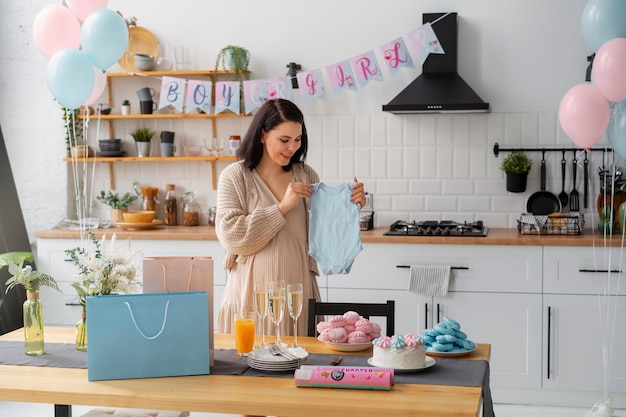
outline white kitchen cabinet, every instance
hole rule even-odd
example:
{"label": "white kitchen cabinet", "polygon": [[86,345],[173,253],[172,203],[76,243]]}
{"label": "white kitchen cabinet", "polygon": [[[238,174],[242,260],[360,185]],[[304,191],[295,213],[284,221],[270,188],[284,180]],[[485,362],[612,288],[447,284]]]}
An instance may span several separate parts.
{"label": "white kitchen cabinet", "polygon": [[[388,299],[396,300],[396,333],[421,332],[426,328],[432,327],[445,316],[456,319],[471,340],[492,344],[491,376],[493,385],[526,388],[539,388],[541,383],[541,332],[542,248],[534,246],[490,246],[390,244],[364,244],[364,249],[353,264],[350,274],[327,276],[328,301],[383,302]],[[412,265],[448,265],[465,269],[454,269],[447,298],[429,297],[408,291],[409,269],[398,267]]]}
{"label": "white kitchen cabinet", "polygon": [[[93,250],[93,244],[90,239],[61,239],[37,238],[37,265],[38,269],[54,277],[60,286],[62,294],[47,288],[41,288],[40,297],[44,304],[44,319],[45,325],[74,325],[80,317],[81,308],[77,301],[76,293],[70,283],[78,281],[78,270],[65,253],[65,250],[81,246],[88,251]],[[118,239],[116,245],[119,251],[141,249],[136,262],[141,266],[144,256],[212,256],[214,260],[214,301],[213,312],[216,319],[220,301],[226,282],[226,273],[221,267],[226,254],[218,241],[206,240],[126,240]]]}
{"label": "white kitchen cabinet", "polygon": [[604,391],[605,376],[609,393],[626,393],[626,357],[621,353],[626,342],[626,284],[623,280],[621,248],[587,247],[572,248],[556,247],[545,247],[544,252],[544,290],[543,325],[545,334],[543,348],[543,388],[595,391]]}

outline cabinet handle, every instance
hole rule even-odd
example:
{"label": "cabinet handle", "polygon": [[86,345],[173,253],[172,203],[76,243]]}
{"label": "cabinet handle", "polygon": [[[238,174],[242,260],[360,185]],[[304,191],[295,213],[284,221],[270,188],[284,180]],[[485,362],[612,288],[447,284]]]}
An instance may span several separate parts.
{"label": "cabinet handle", "polygon": [[[452,266],[451,269],[456,270],[467,270],[470,268],[468,267]],[[410,268],[410,265],[398,265],[395,267],[400,268]]]}
{"label": "cabinet handle", "polygon": [[424,325],[424,329],[427,329],[428,327],[428,303],[425,303],[424,315],[425,319]]}
{"label": "cabinet handle", "polygon": [[616,273],[622,273],[622,271],[620,270],[609,270],[591,269],[579,269],[579,272],[598,273],[609,273],[607,272]]}
{"label": "cabinet handle", "polygon": [[548,315],[547,320],[548,318],[547,327],[547,379],[550,379],[550,363],[551,357],[550,353],[551,349],[551,308],[552,307],[548,306]]}
{"label": "cabinet handle", "polygon": [[440,305],[441,304],[437,303],[437,323],[440,323],[441,321]]}
{"label": "cabinet handle", "polygon": [[81,306],[81,304],[77,303],[65,303],[66,306]]}

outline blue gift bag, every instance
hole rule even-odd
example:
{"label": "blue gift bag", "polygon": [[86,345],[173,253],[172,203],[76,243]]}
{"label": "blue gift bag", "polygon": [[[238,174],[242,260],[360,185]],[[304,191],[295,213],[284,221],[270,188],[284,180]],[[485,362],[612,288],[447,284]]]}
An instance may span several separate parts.
{"label": "blue gift bag", "polygon": [[90,381],[103,380],[209,374],[208,296],[203,292],[183,292],[181,293],[163,293],[93,296],[87,297],[87,303],[88,377]]}

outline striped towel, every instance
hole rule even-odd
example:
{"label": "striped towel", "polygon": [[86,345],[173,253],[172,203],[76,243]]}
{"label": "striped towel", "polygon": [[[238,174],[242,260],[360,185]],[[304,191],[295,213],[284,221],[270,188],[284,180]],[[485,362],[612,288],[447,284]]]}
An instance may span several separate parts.
{"label": "striped towel", "polygon": [[410,270],[410,279],[408,289],[408,291],[430,296],[437,296],[444,297],[447,295],[451,274],[451,266],[433,265],[411,265]]}

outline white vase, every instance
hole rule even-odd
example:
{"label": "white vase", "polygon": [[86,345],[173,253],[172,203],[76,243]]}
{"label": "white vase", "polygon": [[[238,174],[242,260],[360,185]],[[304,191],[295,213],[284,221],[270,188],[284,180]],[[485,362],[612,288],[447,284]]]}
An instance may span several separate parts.
{"label": "white vase", "polygon": [[130,115],[130,105],[122,105],[121,107],[122,115]]}

